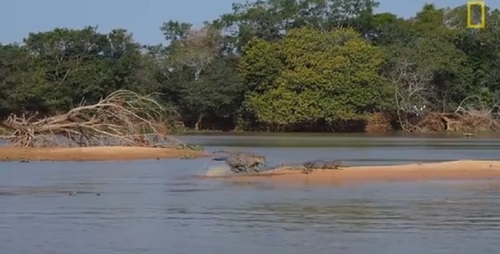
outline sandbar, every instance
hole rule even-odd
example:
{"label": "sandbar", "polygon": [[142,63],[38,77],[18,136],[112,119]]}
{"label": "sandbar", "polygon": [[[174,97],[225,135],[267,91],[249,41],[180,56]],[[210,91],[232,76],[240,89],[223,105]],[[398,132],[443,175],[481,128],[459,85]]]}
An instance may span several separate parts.
{"label": "sandbar", "polygon": [[144,147],[110,146],[84,147],[56,148],[49,147],[39,148],[25,148],[5,146],[0,148],[0,161],[18,161],[22,160],[31,161],[109,161],[111,160],[116,161],[152,159],[197,158],[206,156],[203,151],[199,151],[183,149],[162,148]]}
{"label": "sandbar", "polygon": [[233,175],[221,177],[226,180],[240,182],[267,181],[286,183],[303,182],[310,184],[340,184],[370,181],[382,181],[386,182],[401,181],[442,180],[489,180],[496,179],[500,180],[500,161],[466,160],[460,160],[456,161],[452,161],[432,163],[418,163],[397,165],[377,166],[360,166],[344,167],[334,170],[315,169],[311,174],[304,174],[301,170],[288,168],[280,168],[255,174],[241,175]]}

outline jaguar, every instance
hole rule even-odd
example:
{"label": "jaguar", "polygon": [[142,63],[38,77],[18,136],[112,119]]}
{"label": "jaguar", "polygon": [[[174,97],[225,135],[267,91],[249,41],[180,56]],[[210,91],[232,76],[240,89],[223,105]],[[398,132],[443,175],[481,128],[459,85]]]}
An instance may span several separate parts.
{"label": "jaguar", "polygon": [[244,172],[248,173],[250,169],[256,172],[259,172],[259,166],[267,164],[265,156],[249,153],[237,152],[233,152],[228,156],[226,160],[226,164],[230,166],[231,171],[237,173]]}

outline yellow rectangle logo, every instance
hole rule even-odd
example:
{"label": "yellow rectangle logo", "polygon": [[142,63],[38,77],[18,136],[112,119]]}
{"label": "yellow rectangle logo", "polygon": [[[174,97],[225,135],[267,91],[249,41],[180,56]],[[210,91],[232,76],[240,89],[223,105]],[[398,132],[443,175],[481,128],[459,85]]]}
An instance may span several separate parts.
{"label": "yellow rectangle logo", "polygon": [[484,1],[470,1],[468,2],[467,3],[467,27],[469,28],[480,29],[485,28],[486,10],[486,6]]}

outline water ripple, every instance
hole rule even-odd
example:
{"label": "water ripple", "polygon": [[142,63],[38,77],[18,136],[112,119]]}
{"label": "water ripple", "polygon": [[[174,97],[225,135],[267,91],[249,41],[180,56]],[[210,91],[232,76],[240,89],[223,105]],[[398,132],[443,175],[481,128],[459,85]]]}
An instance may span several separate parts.
{"label": "water ripple", "polygon": [[[500,236],[500,183],[487,181],[375,184],[351,186],[316,187],[310,186],[282,187],[268,183],[243,184],[197,178],[212,160],[179,160],[159,161],[153,160],[137,162],[89,163],[49,163],[3,164],[0,171],[0,253],[22,253],[125,254],[140,253],[157,254],[164,253],[187,254],[203,252],[225,254],[268,253],[285,254],[314,253],[358,253],[411,254],[430,253],[479,254],[496,253]],[[340,138],[329,138],[317,148],[289,147],[279,149],[273,148],[273,138],[266,139],[267,147],[243,148],[268,155],[270,164],[335,157],[352,164],[367,164],[476,158],[483,159],[498,157],[498,140],[453,139],[369,138],[344,137]],[[220,143],[244,146],[257,138],[250,137],[245,139],[219,139]],[[292,143],[317,142],[321,137],[307,141],[305,137],[298,137]],[[73,196],[67,194],[74,191],[78,194]]]}

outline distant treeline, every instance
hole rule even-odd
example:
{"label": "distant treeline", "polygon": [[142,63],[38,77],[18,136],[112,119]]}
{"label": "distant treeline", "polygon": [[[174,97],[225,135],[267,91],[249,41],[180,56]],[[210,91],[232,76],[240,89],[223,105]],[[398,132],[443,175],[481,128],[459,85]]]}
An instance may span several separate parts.
{"label": "distant treeline", "polygon": [[83,103],[93,103],[119,89],[126,89],[145,94],[154,94],[160,103],[177,111],[183,124],[193,129],[283,131],[383,131],[402,130],[410,132],[496,130],[496,104],[499,100],[500,76],[500,11],[487,9],[486,29],[468,29],[466,5],[438,10],[434,5],[427,4],[411,18],[405,19],[390,13],[373,13],[379,4],[372,0],[261,0],[234,5],[231,13],[221,15],[219,19],[205,22],[204,28],[194,29],[190,23],[166,21],[161,28],[166,43],[159,45],[142,45],[134,40],[129,32],[118,28],[107,34],[98,33],[95,27],[86,27],[79,30],[60,28],[47,32],[30,33],[20,44],[0,45],[0,116],[34,112],[46,115],[64,112]]}

